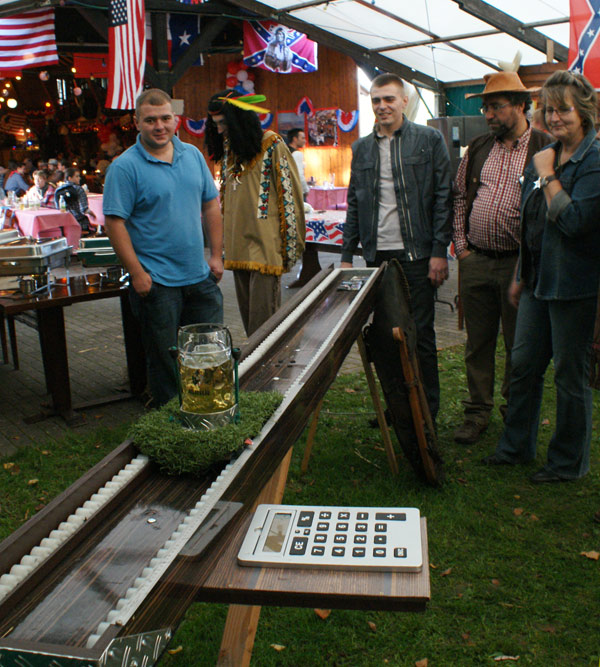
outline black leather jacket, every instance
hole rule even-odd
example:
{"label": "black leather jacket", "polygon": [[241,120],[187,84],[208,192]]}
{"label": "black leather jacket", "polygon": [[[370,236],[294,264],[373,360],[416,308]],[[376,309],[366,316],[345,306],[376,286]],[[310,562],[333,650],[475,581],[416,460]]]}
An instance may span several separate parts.
{"label": "black leather jacket", "polygon": [[[452,206],[451,171],[448,151],[441,133],[435,129],[413,123],[405,117],[401,127],[394,135],[391,142],[392,166],[395,182],[397,206],[405,214],[400,216],[402,237],[408,261],[429,257],[445,257],[452,233]],[[352,144],[353,154],[350,183],[348,193],[348,206],[343,238],[342,262],[350,262],[360,240],[364,257],[367,261],[373,261],[376,253],[379,198],[379,151],[376,134],[374,132]]]}

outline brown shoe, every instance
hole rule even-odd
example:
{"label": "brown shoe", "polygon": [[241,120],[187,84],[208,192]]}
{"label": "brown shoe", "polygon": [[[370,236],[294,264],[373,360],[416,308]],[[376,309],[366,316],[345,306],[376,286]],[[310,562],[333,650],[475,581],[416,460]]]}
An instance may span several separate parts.
{"label": "brown shoe", "polygon": [[475,422],[471,420],[465,420],[463,424],[454,432],[454,440],[458,443],[468,445],[474,444],[478,441],[481,434],[486,430],[488,425],[486,424]]}

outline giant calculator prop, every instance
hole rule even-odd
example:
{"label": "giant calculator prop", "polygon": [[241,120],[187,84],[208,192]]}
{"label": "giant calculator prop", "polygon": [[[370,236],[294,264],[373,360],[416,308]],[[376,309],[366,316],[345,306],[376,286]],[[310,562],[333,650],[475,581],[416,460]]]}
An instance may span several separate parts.
{"label": "giant calculator prop", "polygon": [[238,555],[238,562],[242,565],[253,566],[419,572],[422,567],[422,553],[420,511],[416,508],[305,506],[262,504],[258,506]]}

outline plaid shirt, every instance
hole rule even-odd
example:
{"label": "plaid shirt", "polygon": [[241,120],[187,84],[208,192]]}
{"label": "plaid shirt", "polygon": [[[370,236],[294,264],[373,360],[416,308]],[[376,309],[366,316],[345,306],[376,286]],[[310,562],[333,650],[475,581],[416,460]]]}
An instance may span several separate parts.
{"label": "plaid shirt", "polygon": [[519,180],[524,170],[531,131],[531,127],[508,149],[503,142],[496,140],[483,166],[480,177],[480,184],[470,213],[468,239],[465,233],[466,195],[465,179],[468,157],[468,153],[464,155],[459,166],[454,187],[454,240],[456,256],[460,255],[467,247],[468,242],[483,250],[504,251],[517,250],[520,242],[520,214],[521,188]]}

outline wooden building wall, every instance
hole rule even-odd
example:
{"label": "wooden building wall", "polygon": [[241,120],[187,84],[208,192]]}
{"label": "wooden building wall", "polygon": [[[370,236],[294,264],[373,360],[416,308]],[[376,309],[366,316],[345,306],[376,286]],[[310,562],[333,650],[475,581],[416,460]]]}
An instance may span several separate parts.
{"label": "wooden building wall", "polygon": [[[324,108],[339,108],[345,111],[352,111],[358,108],[358,90],[356,66],[353,59],[319,45],[319,68],[317,72],[306,74],[278,74],[256,68],[251,71],[256,75],[255,92],[266,95],[267,100],[264,104],[275,116],[270,129],[277,131],[276,113],[286,111],[293,111],[304,96],[310,98],[315,109]],[[174,97],[184,100],[184,115],[197,120],[205,117],[208,100],[216,92],[226,88],[227,64],[242,57],[231,54],[214,54],[205,58],[205,65],[201,67],[191,67],[174,89]],[[351,145],[358,137],[358,126],[350,132],[338,132],[339,147],[304,148],[305,174],[308,181],[312,175],[319,184],[334,174],[336,186],[348,185],[350,173]],[[204,152],[204,137],[193,137],[181,128],[180,135],[182,140],[196,145]],[[205,154],[208,162],[214,171],[214,166]]]}

